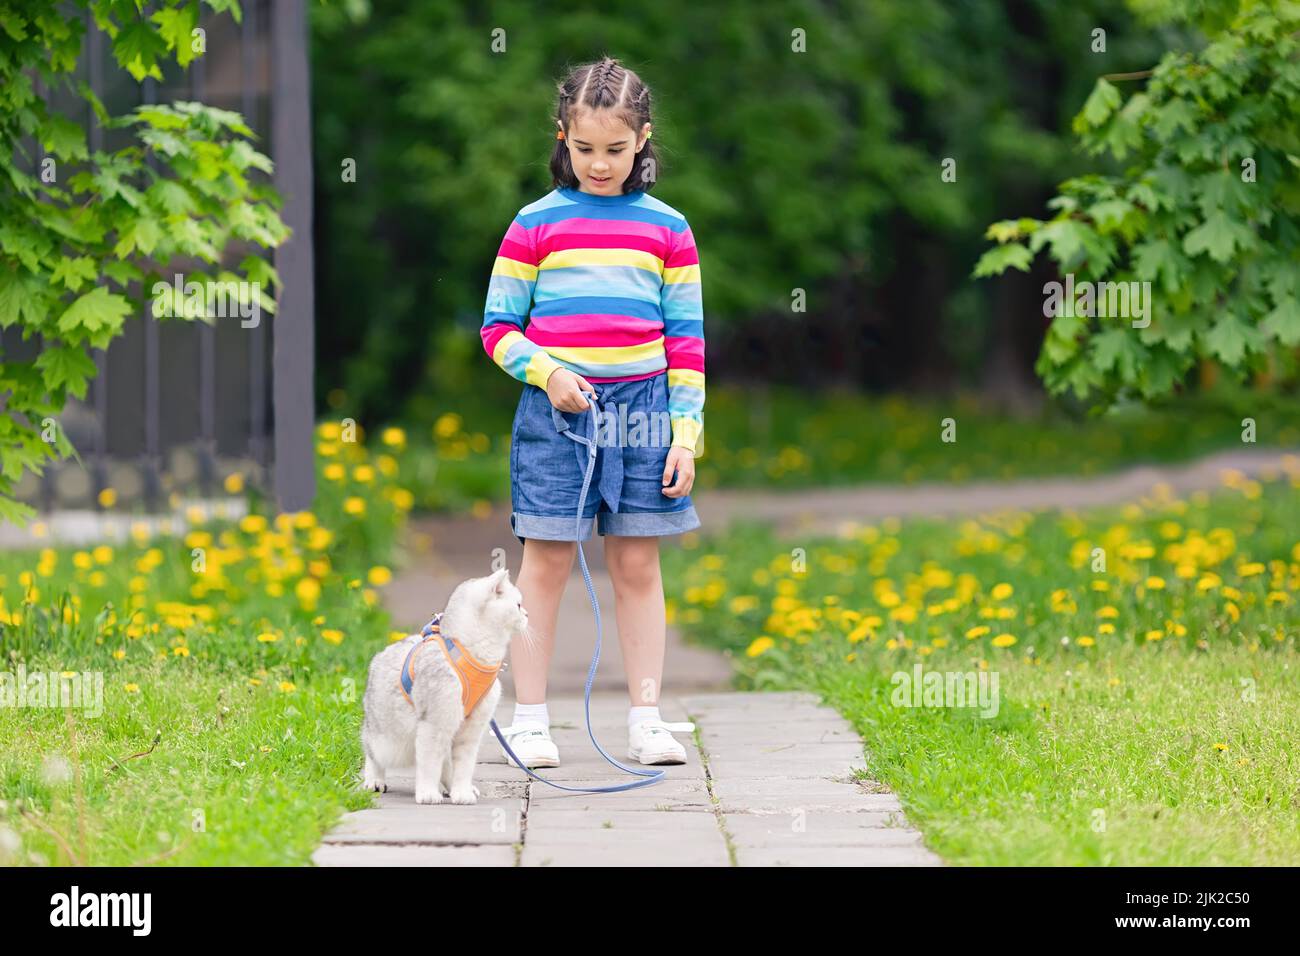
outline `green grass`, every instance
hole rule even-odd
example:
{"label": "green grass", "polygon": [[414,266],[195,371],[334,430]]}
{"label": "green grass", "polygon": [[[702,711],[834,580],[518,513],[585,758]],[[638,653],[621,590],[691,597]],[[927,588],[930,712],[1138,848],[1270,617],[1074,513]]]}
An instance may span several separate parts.
{"label": "green grass", "polygon": [[323,428],[315,512],[209,523],[181,534],[82,549],[65,547],[0,553],[0,668],[11,695],[19,673],[51,670],[102,674],[102,713],[84,707],[0,706],[0,862],[19,865],[303,865],[342,812],[370,805],[374,795],[359,790],[359,732],[367,662],[392,634],[377,589],[389,578],[388,559],[411,496],[391,479],[394,465],[356,443],[334,441]]}
{"label": "green grass", "polygon": [[[149,665],[121,664],[106,668],[102,717],[92,718],[75,709],[0,708],[0,736],[8,742],[0,756],[0,787],[5,795],[4,824],[23,835],[19,864],[82,865],[300,865],[306,863],[323,835],[343,812],[369,805],[373,795],[358,791],[355,776],[361,760],[358,736],[364,672],[330,675],[285,694],[272,685],[250,686],[244,674],[166,660]],[[46,663],[58,669],[63,662],[35,660],[27,664],[29,671]],[[141,692],[126,693],[127,683],[139,685]]]}
{"label": "green grass", "polygon": [[[1030,663],[1015,659],[998,662],[1000,706],[992,720],[958,708],[903,708],[890,703],[895,686],[882,669],[833,667],[804,675],[807,685],[851,718],[868,745],[873,775],[899,793],[906,812],[934,850],[950,863],[964,865],[1293,865],[1300,854],[1300,807],[1291,742],[1300,734],[1300,711],[1294,699],[1296,655],[1262,655],[1237,647],[1193,656],[1171,646],[1157,650],[1127,647],[1098,661]],[[1245,699],[1242,679],[1254,681],[1254,702]]]}
{"label": "green grass", "polygon": [[[890,521],[842,539],[779,540],[753,525],[664,554],[670,614],[691,639],[731,654],[745,689],[801,689],[817,693],[849,719],[864,739],[869,774],[892,788],[930,847],[950,863],[966,865],[1286,865],[1300,858],[1300,796],[1293,745],[1300,730],[1300,653],[1300,470],[1290,478],[1259,483],[1232,477],[1230,490],[1088,512],[1008,512],[960,521]],[[995,716],[981,716],[977,708],[896,705],[895,674],[911,675],[919,662],[926,671],[997,674],[999,707]],[[1106,571],[1094,570],[1094,548],[1106,549]],[[1005,633],[1015,642],[995,647],[994,638]]]}

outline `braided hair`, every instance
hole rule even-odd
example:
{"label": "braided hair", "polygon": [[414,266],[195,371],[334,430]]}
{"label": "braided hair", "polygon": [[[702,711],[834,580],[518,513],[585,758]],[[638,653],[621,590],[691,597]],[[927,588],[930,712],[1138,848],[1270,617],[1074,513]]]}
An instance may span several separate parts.
{"label": "braided hair", "polygon": [[[651,121],[651,91],[635,72],[621,65],[618,60],[607,56],[596,62],[573,68],[557,86],[558,99],[555,120],[567,134],[577,116],[585,111],[610,109],[631,128],[638,133],[646,123]],[[638,189],[651,190],[657,177],[658,159],[651,142],[648,138],[643,147],[637,152],[632,170],[622,185],[623,194]],[[579,183],[571,163],[567,141],[557,139],[549,165],[555,187],[577,188]]]}

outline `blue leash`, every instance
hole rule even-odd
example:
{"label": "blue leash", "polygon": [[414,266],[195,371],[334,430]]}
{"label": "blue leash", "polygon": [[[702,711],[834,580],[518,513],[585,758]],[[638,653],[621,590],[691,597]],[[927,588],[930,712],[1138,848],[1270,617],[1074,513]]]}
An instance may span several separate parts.
{"label": "blue leash", "polygon": [[[578,554],[582,571],[595,616],[597,635],[594,652],[585,688],[585,707],[588,732],[595,747],[607,761],[625,772],[650,778],[620,785],[593,788],[564,786],[545,779],[524,765],[506,742],[495,719],[490,719],[490,725],[504,749],[520,768],[533,778],[559,789],[591,793],[624,791],[656,784],[665,778],[666,770],[644,770],[625,766],[610,756],[600,745],[591,729],[590,702],[591,690],[597,670],[601,647],[601,629],[599,605],[582,548],[582,542],[578,540]],[[587,439],[573,433],[558,410],[552,406],[553,420],[558,431],[577,442],[588,445],[588,459],[575,524],[575,539],[580,538],[584,506],[597,456],[598,412],[595,391],[583,393],[591,395],[589,408],[592,424],[591,437]]]}

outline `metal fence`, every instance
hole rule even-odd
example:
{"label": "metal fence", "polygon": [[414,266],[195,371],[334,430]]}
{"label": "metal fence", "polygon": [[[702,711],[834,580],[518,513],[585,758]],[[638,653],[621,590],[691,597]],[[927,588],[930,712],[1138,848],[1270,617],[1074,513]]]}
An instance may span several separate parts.
{"label": "metal fence", "polygon": [[[142,316],[127,319],[122,337],[93,355],[98,370],[84,401],[70,400],[59,422],[82,458],[52,464],[41,478],[29,474],[17,489],[19,498],[42,508],[101,507],[101,492],[110,488],[117,506],[160,508],[178,494],[213,494],[232,473],[272,495],[284,511],[308,508],[314,496],[313,439],[313,309],[311,223],[310,97],[304,0],[244,0],[242,22],[205,12],[206,51],[183,72],[174,63],[163,69],[164,79],[137,83],[113,62],[109,44],[88,16],[79,74],[102,99],[110,115],[119,115],[142,103],[194,100],[240,112],[258,136],[256,146],[275,161],[274,184],[286,200],[280,214],[294,234],[273,256],[282,284],[274,317],[263,311],[255,325],[232,317],[212,323]],[[122,148],[130,136],[126,131],[102,129],[82,99],[54,98],[57,108],[84,117],[91,150]],[[33,359],[41,344],[21,341],[19,329],[5,330],[0,345],[10,358]],[[174,259],[166,268],[167,275],[203,265]],[[235,264],[254,248],[229,248],[225,264]]]}

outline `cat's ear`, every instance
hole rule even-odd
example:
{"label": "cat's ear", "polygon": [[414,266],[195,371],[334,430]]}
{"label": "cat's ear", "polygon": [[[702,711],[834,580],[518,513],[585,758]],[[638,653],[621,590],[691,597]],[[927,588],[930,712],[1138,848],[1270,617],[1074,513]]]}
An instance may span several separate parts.
{"label": "cat's ear", "polygon": [[505,589],[505,585],[508,580],[509,569],[504,567],[494,573],[489,579],[493,590],[499,595],[504,593]]}

